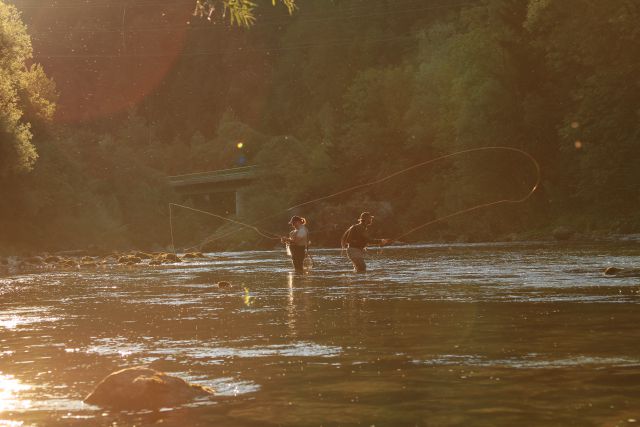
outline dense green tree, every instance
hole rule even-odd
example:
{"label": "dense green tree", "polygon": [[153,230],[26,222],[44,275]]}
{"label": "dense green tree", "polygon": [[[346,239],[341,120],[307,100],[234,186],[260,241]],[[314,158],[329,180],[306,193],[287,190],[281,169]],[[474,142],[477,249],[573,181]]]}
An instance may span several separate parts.
{"label": "dense green tree", "polygon": [[15,7],[0,1],[0,103],[1,107],[0,112],[0,178],[12,174],[32,170],[38,155],[32,142],[33,136],[30,119],[50,119],[55,111],[55,87],[37,63],[27,67],[27,63],[32,57],[31,41]]}
{"label": "dense green tree", "polygon": [[[520,72],[517,52],[525,48],[520,43],[522,28],[512,24],[513,16],[523,18],[523,8],[521,4],[494,1],[484,5],[468,8],[453,23],[436,26],[424,36],[418,56],[414,100],[406,122],[414,136],[407,143],[419,152],[445,154],[482,147],[507,146],[529,150],[532,146],[523,128],[521,113],[524,91],[519,84]],[[526,158],[499,151],[463,155],[434,166],[437,171],[431,184],[422,188],[432,190],[422,197],[436,202],[436,216],[444,216],[481,203],[514,198],[527,192],[536,177]],[[479,225],[499,233],[498,225],[516,221],[505,221],[505,217],[494,212],[487,215],[475,214]],[[512,213],[502,210],[507,215]]]}
{"label": "dense green tree", "polygon": [[637,187],[640,177],[634,165],[640,160],[638,106],[640,102],[640,86],[635,83],[640,69],[640,32],[636,24],[640,16],[640,5],[633,1],[621,0],[602,2],[534,0],[530,2],[526,26],[532,36],[532,43],[542,54],[548,75],[554,90],[550,93],[541,92],[546,105],[554,106],[556,113],[551,119],[557,133],[556,137],[561,147],[561,162],[555,172],[560,190],[558,194],[562,211],[569,215],[588,216],[591,227],[597,227],[613,220],[618,221],[627,229],[638,218],[637,207],[640,201]]}

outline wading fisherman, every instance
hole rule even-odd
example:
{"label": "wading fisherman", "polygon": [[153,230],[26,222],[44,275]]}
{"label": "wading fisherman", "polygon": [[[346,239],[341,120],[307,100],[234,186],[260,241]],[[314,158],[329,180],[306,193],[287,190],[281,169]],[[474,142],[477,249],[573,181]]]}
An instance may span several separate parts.
{"label": "wading fisherman", "polygon": [[293,228],[288,237],[281,238],[281,241],[287,245],[291,256],[294,269],[298,273],[304,273],[304,261],[306,254],[309,241],[308,237],[309,235],[306,225],[306,219],[299,216],[293,216],[289,222],[289,223]]}
{"label": "wading fisherman", "polygon": [[368,228],[372,223],[374,217],[368,212],[362,212],[357,223],[348,228],[343,235],[341,241],[341,248],[346,248],[348,257],[354,265],[354,271],[361,273],[366,272],[366,265],[364,259],[365,247],[369,244],[375,244],[383,246],[393,241],[390,239],[373,239],[369,237]]}

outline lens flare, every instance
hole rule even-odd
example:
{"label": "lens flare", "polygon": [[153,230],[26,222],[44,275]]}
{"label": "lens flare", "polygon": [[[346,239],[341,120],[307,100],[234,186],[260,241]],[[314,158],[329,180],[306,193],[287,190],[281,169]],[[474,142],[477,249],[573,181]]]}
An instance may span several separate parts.
{"label": "lens flare", "polygon": [[[135,108],[151,93],[158,89],[184,53],[190,29],[189,25],[178,25],[174,23],[184,22],[191,12],[183,4],[166,2],[159,8],[132,2],[125,7],[123,1],[119,6],[113,2],[102,7],[95,7],[85,2],[76,2],[81,4],[72,7],[85,18],[76,22],[71,14],[63,15],[57,8],[26,9],[23,18],[29,29],[33,44],[35,61],[43,65],[46,72],[55,82],[60,95],[57,104],[55,120],[65,123],[83,122],[119,114]],[[86,22],[87,28],[74,28],[81,22]]]}

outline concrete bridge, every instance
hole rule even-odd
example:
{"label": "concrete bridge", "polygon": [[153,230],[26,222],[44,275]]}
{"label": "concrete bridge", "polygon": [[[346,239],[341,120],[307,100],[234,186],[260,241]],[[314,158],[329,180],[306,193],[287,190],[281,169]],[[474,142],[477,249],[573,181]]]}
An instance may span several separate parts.
{"label": "concrete bridge", "polygon": [[257,166],[246,166],[237,168],[173,176],[168,177],[170,186],[187,200],[192,200],[196,205],[213,209],[218,213],[233,214],[241,216],[244,210],[245,188],[257,178],[258,174]]}

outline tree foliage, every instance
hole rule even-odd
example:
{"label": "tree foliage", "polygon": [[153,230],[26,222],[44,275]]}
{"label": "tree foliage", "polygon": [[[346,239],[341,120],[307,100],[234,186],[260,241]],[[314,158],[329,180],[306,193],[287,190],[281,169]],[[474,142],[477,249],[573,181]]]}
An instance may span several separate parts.
{"label": "tree foliage", "polygon": [[33,136],[29,119],[51,119],[55,110],[55,85],[47,77],[40,66],[35,64],[27,67],[27,63],[32,57],[31,41],[15,7],[0,2],[0,103],[1,107],[0,112],[0,176],[29,171],[34,167],[38,154],[32,142]]}
{"label": "tree foliage", "polygon": [[[228,12],[230,24],[245,27],[250,27],[254,25],[256,21],[256,9],[258,4],[250,0],[222,0],[221,2],[225,16]],[[279,3],[282,3],[287,9],[290,15],[294,12],[297,7],[295,0],[272,0],[272,5],[275,6]],[[215,2],[212,0],[199,0],[195,8],[204,7],[205,5],[200,6],[200,3],[204,2],[207,6],[215,8]]]}
{"label": "tree foliage", "polygon": [[640,178],[634,165],[640,160],[640,111],[637,107],[640,102],[640,86],[635,83],[640,69],[640,32],[636,24],[640,16],[640,6],[636,1],[616,0],[605,2],[581,2],[576,0],[569,2],[531,1],[525,26],[532,37],[532,43],[545,61],[546,71],[550,77],[552,91],[541,92],[548,105],[557,105],[554,120],[557,131],[556,137],[561,149],[559,154],[564,167],[563,181],[568,187],[565,195],[569,205],[587,212],[593,212],[591,223],[596,227],[608,218],[615,218],[622,228],[628,228],[638,215],[636,207],[640,201],[637,186]]}

